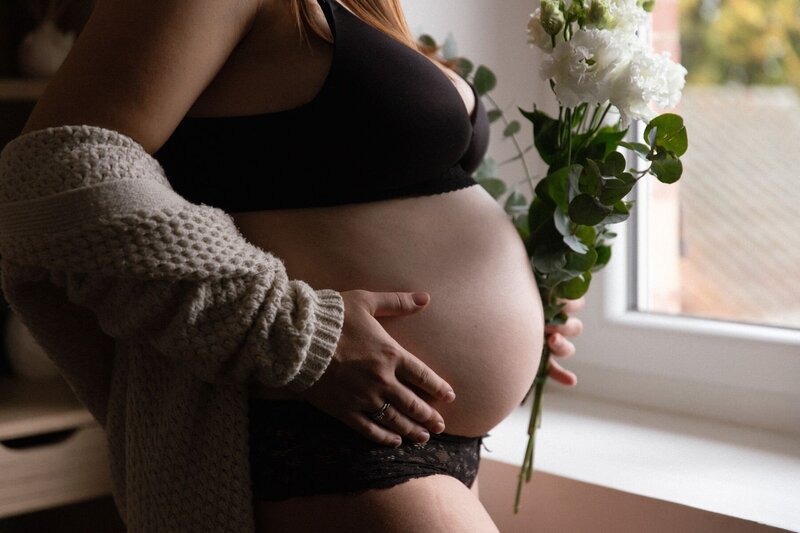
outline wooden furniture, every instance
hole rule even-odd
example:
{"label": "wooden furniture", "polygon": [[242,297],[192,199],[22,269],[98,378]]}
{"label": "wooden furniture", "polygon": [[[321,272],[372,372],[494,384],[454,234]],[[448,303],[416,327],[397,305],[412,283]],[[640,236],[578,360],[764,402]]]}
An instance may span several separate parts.
{"label": "wooden furniture", "polygon": [[85,500],[108,494],[111,490],[104,431],[80,404],[62,379],[44,383],[32,383],[4,376],[0,381],[0,518]]}
{"label": "wooden furniture", "polygon": [[[62,378],[43,384],[16,379],[7,371],[0,374],[0,518],[82,501],[110,494],[111,487],[104,432],[80,403]],[[20,78],[14,64],[14,52],[22,36],[36,24],[19,2],[0,2],[0,147],[18,135],[35,103],[46,87],[47,79]],[[91,11],[91,1],[72,1],[69,8],[59,20],[65,28],[80,29]],[[0,347],[0,360],[5,355]]]}

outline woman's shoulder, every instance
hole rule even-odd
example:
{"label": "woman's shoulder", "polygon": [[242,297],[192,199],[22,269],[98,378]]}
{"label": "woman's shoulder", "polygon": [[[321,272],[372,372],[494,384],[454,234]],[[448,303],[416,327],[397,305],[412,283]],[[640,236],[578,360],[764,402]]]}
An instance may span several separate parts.
{"label": "woman's shoulder", "polygon": [[23,133],[41,128],[70,124],[89,124],[113,129],[134,138],[150,152],[156,151],[170,135],[190,107],[219,71],[248,32],[261,7],[261,0],[96,0],[90,17],[61,67],[52,78],[29,118]]}

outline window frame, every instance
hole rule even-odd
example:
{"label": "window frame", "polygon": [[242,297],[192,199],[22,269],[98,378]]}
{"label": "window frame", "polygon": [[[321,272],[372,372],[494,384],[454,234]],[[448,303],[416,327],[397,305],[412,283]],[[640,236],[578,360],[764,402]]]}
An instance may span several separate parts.
{"label": "window frame", "polygon": [[[639,254],[638,236],[646,234],[649,184],[656,178],[649,175],[641,180],[629,196],[635,201],[629,221],[612,226],[617,235],[612,245],[612,257],[607,266],[595,276],[587,298],[587,307],[579,314],[585,325],[583,333],[575,339],[577,358],[563,363],[578,374],[577,392],[641,406],[742,424],[763,429],[800,434],[800,330],[693,317],[651,313],[637,310],[636,271],[646,267],[644,254]],[[639,138],[642,125],[631,126],[630,138]],[[636,165],[635,156],[628,152],[628,161],[631,166]]]}
{"label": "window frame", "polygon": [[[646,254],[639,252],[642,247],[640,236],[647,235],[649,193],[654,176],[648,175],[641,179],[626,199],[635,201],[629,221],[611,226],[617,235],[612,245],[612,257],[607,266],[595,275],[586,298],[587,306],[579,315],[584,323],[583,333],[575,341],[577,357],[563,363],[578,374],[577,393],[664,411],[735,423],[750,427],[800,435],[800,330],[696,317],[653,313],[637,310],[637,304],[644,301],[645,287],[637,283],[637,272],[646,272]],[[627,140],[641,140],[645,124],[633,122]],[[642,162],[633,152],[623,149],[630,167],[642,169]],[[654,33],[652,14],[640,35],[650,42]]]}

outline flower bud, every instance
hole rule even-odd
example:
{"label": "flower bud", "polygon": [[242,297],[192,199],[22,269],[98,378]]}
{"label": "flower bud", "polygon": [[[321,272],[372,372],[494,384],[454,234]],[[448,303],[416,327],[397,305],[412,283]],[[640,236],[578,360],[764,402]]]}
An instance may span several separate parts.
{"label": "flower bud", "polygon": [[587,11],[591,0],[573,0],[567,9],[566,16],[567,21],[577,21],[582,28],[585,24]]}
{"label": "flower bud", "polygon": [[565,13],[561,10],[560,3],[556,0],[541,0],[541,23],[546,32],[552,36],[557,35],[564,28],[565,22]]}
{"label": "flower bud", "polygon": [[655,0],[637,0],[637,5],[645,11],[648,12],[652,12],[653,9],[655,5]]}
{"label": "flower bud", "polygon": [[610,23],[609,10],[607,0],[592,0],[587,11],[586,20],[588,24],[590,24],[596,28],[601,29],[605,28]]}
{"label": "flower bud", "polygon": [[541,8],[537,8],[535,12],[531,14],[527,25],[528,41],[529,45],[535,46],[544,51],[552,51],[553,45],[553,37],[548,34],[544,29],[541,23]]}

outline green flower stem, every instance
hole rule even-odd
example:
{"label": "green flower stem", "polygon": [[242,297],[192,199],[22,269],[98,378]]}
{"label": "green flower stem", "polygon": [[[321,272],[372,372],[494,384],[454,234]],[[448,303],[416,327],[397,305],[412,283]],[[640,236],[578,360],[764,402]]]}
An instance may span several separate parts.
{"label": "green flower stem", "polygon": [[587,114],[588,104],[584,103],[583,103],[578,107],[581,111],[581,121],[579,125],[578,126],[577,132],[580,133],[584,128],[584,127],[588,113]]}
{"label": "green flower stem", "polygon": [[[522,164],[526,179],[531,189],[531,193],[535,195],[535,187],[531,173],[524,156],[524,152],[517,139],[516,134],[512,134],[511,137],[514,146],[518,153],[521,164]],[[487,98],[494,108],[495,110],[500,111],[500,116],[505,126],[508,127],[509,123],[506,117],[495,100],[487,94],[482,95]]]}
{"label": "green flower stem", "polygon": [[607,104],[603,113],[600,118],[590,131],[592,131],[592,134],[599,130],[601,126],[603,121],[605,118],[611,107],[611,103]]}
{"label": "green flower stem", "polygon": [[530,419],[528,429],[528,439],[525,453],[523,461],[518,477],[518,481],[514,507],[515,515],[519,512],[523,480],[526,483],[530,481],[533,471],[533,465],[535,442],[535,434],[541,423],[542,401],[544,388],[548,375],[550,355],[551,353],[547,341],[549,334],[545,337],[545,341],[539,365],[533,386],[534,396]]}
{"label": "green flower stem", "polygon": [[572,109],[567,109],[566,117],[567,137],[567,166],[572,165]]}

